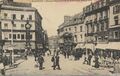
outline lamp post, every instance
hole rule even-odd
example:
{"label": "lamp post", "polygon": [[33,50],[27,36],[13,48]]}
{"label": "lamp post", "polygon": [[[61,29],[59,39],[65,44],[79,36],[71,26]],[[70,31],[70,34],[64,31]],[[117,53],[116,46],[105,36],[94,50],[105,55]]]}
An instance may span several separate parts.
{"label": "lamp post", "polygon": [[27,20],[25,25],[26,31],[26,47],[27,51],[30,50],[30,45],[31,47],[30,41],[31,37],[30,39],[30,31],[31,25],[29,24],[29,20]]}
{"label": "lamp post", "polygon": [[11,56],[12,60],[11,58],[12,62],[12,66],[14,63],[14,53],[13,40],[13,31],[14,21],[12,19],[11,24],[12,22],[11,29],[11,46],[10,47],[11,53],[10,53],[12,57]]}

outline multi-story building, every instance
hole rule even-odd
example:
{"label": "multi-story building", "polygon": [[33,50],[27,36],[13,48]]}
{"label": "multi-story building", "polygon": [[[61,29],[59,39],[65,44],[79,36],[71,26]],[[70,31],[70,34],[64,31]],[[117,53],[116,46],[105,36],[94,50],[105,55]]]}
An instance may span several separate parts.
{"label": "multi-story building", "polygon": [[119,31],[120,27],[120,0],[111,0],[110,5],[110,13],[109,26],[109,43],[107,48],[110,52],[111,54],[112,52],[113,57],[115,57],[119,56],[120,58],[120,46],[119,48],[120,42],[120,29]]}
{"label": "multi-story building", "polygon": [[1,2],[0,7],[0,27],[2,36],[1,36],[3,41],[4,39],[5,41],[5,45],[3,46],[3,50],[4,49],[8,50],[10,45],[11,45],[11,41],[13,40],[14,48],[14,50],[23,50],[27,47],[25,47],[26,43],[26,30],[25,26],[26,24],[26,20],[28,20],[30,25],[31,25],[30,32],[30,39],[31,49],[35,49],[40,47],[42,45],[42,41],[45,41],[41,39],[44,39],[42,38],[43,34],[42,21],[41,23],[42,18],[40,14],[38,13],[37,9],[33,8],[30,3],[21,3],[15,2],[12,0],[5,0]]}
{"label": "multi-story building", "polygon": [[73,16],[66,16],[65,15],[63,24],[60,25],[58,29],[59,43],[60,49],[67,51],[65,52],[70,52],[72,50],[76,48],[80,48],[84,47],[79,45],[82,44],[83,44],[85,40],[84,36],[85,37],[84,21],[84,14],[83,13],[79,13]]}
{"label": "multi-story building", "polygon": [[109,32],[108,34],[109,30],[108,32],[109,24],[109,11],[110,13],[109,6],[109,0],[99,0],[97,1],[93,3],[92,3],[84,8],[83,11],[85,13],[85,17],[86,33],[86,48],[93,52],[96,50],[94,49],[106,49],[106,45],[108,44],[108,40]]}

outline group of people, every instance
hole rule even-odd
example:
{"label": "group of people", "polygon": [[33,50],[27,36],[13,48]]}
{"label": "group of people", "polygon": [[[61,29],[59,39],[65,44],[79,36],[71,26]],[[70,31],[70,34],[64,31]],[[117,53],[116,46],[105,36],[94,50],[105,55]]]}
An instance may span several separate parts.
{"label": "group of people", "polygon": [[9,66],[7,65],[12,66],[12,56],[10,56],[12,55],[8,56],[4,53],[3,52],[2,58],[2,62],[0,64],[0,70],[2,75],[5,75],[6,66]]}
{"label": "group of people", "polygon": [[[45,61],[43,56],[45,56],[41,53],[36,53],[34,54],[35,60],[38,64],[39,70],[43,70],[44,69],[43,65]],[[53,70],[57,70],[55,69],[61,70],[59,62],[60,60],[59,54],[58,53],[54,53],[54,54],[51,59],[52,64],[53,62],[52,68],[53,66]]]}
{"label": "group of people", "polygon": [[[84,57],[84,60],[83,64],[91,65],[92,60],[93,56],[94,55],[90,54],[89,55]],[[99,63],[99,57],[98,56],[94,56],[94,60],[93,63],[94,61],[94,66],[95,68],[99,68],[100,64]]]}

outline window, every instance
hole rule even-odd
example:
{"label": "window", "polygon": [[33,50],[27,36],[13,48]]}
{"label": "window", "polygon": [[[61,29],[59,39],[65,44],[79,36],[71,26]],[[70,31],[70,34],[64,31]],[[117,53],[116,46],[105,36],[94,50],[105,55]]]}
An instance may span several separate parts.
{"label": "window", "polygon": [[32,39],[32,33],[30,36],[30,39]]}
{"label": "window", "polygon": [[9,39],[11,39],[11,34],[9,34]]}
{"label": "window", "polygon": [[4,13],[4,18],[6,19],[8,15],[7,13]]}
{"label": "window", "polygon": [[67,29],[66,30],[67,32]]}
{"label": "window", "polygon": [[115,39],[118,39],[119,37],[119,32],[116,31],[115,34]]}
{"label": "window", "polygon": [[5,30],[6,29],[8,29],[8,24],[6,22],[4,25]]}
{"label": "window", "polygon": [[71,31],[71,28],[69,28],[69,31]]}
{"label": "window", "polygon": [[17,38],[20,39],[20,34],[19,35],[18,33]]}
{"label": "window", "polygon": [[75,35],[75,40],[77,43],[77,35]]}
{"label": "window", "polygon": [[21,28],[24,28],[24,24],[21,24]]}
{"label": "window", "polygon": [[24,15],[21,15],[21,20],[23,20],[24,19]]}
{"label": "window", "polygon": [[81,37],[82,40],[82,35],[80,35]]}
{"label": "window", "polygon": [[0,23],[0,30],[1,28],[1,21]]}
{"label": "window", "polygon": [[115,25],[118,25],[119,24],[119,20],[118,16],[116,16],[114,17]]}
{"label": "window", "polygon": [[77,29],[75,26],[75,31],[76,33]]}
{"label": "window", "polygon": [[32,20],[32,15],[29,15],[29,20]]}
{"label": "window", "polygon": [[13,14],[13,20],[16,19],[16,14]]}
{"label": "window", "polygon": [[100,16],[102,19],[103,15],[103,12],[100,12]]}
{"label": "window", "polygon": [[13,39],[16,39],[16,34],[13,34]]}
{"label": "window", "polygon": [[82,32],[82,26],[80,26],[80,32]]}
{"label": "window", "polygon": [[25,39],[24,34],[21,34],[21,39]]}
{"label": "window", "polygon": [[113,14],[117,14],[120,13],[120,5],[117,5],[113,7]]}
{"label": "window", "polygon": [[17,27],[16,26],[16,24],[13,24],[13,28]]}

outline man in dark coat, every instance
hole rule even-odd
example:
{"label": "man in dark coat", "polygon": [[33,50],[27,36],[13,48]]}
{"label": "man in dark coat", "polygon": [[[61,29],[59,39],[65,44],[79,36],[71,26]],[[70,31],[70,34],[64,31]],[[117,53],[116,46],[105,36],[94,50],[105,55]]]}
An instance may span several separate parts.
{"label": "man in dark coat", "polygon": [[34,53],[35,61],[37,60],[37,51],[32,52]]}
{"label": "man in dark coat", "polygon": [[98,56],[95,56],[95,62],[94,60],[95,64],[94,67],[97,68],[99,68],[99,60]]}
{"label": "man in dark coat", "polygon": [[42,70],[43,68],[44,59],[41,54],[40,56],[39,54],[38,60],[39,66],[39,70]]}
{"label": "man in dark coat", "polygon": [[57,55],[56,55],[53,60],[54,60],[53,63],[53,71],[54,69],[55,71],[56,67],[59,67],[56,69],[60,70],[61,70],[59,62],[60,57]]}
{"label": "man in dark coat", "polygon": [[5,70],[5,66],[8,65],[8,57],[5,55],[4,55],[2,60],[4,68]]}
{"label": "man in dark coat", "polygon": [[88,65],[91,65],[92,54],[91,56],[91,53],[88,57]]}

